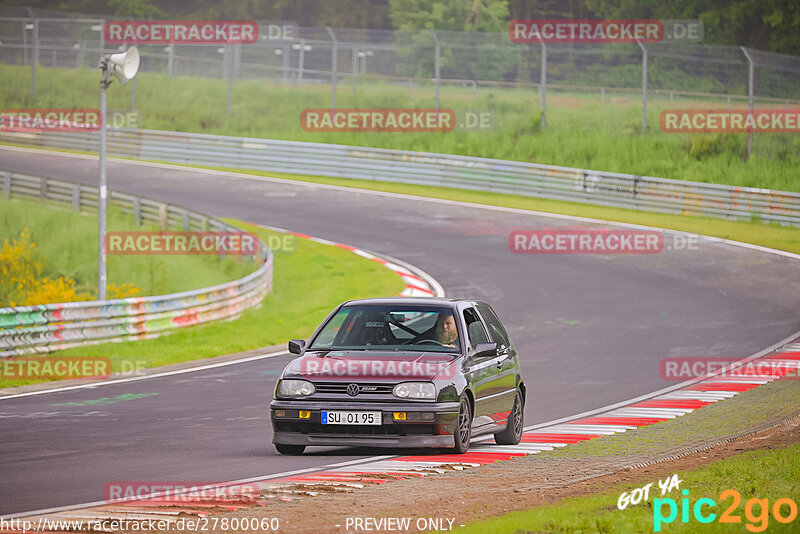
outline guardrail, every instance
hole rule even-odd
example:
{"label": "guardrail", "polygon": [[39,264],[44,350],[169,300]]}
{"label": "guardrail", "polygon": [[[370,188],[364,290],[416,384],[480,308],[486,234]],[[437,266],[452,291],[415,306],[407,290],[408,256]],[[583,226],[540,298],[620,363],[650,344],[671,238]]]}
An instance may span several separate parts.
{"label": "guardrail", "polygon": [[[495,192],[675,214],[687,214],[739,219],[754,219],[796,226],[800,225],[800,193],[704,183],[486,158],[340,145],[148,130],[108,129],[108,155],[126,158],[325,176],[427,185]],[[60,132],[20,133],[0,132],[0,142],[93,152],[98,151],[98,132],[64,133]]]}
{"label": "guardrail", "polygon": [[[76,302],[5,308],[0,308],[0,357],[53,351],[84,344],[155,337],[173,329],[199,324],[214,320],[234,318],[248,308],[260,305],[263,298],[272,288],[273,254],[266,244],[260,242],[258,252],[252,256],[259,266],[254,272],[238,280],[206,288],[160,296],[140,297],[101,301]],[[71,205],[74,211],[97,211],[98,191],[93,187],[0,170],[0,182],[4,198],[29,197]],[[133,215],[138,225],[145,221],[158,222],[162,229],[179,226],[188,231],[242,231],[233,226],[203,214],[179,207],[136,196],[110,191],[109,196],[110,204]]]}

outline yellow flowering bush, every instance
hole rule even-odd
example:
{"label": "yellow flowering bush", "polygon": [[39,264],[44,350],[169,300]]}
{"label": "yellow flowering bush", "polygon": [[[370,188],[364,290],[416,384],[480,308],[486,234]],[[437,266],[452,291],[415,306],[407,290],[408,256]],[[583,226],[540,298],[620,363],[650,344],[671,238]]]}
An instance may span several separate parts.
{"label": "yellow flowering bush", "polygon": [[[76,281],[62,276],[54,279],[42,276],[42,262],[34,260],[33,255],[37,244],[31,241],[29,230],[25,228],[17,239],[6,238],[0,251],[0,307],[32,305],[90,300],[92,296],[88,293],[76,291]],[[107,291],[109,299],[132,297],[142,290],[132,284],[114,285],[110,284]]]}
{"label": "yellow flowering bush", "polygon": [[109,300],[126,298],[135,296],[141,292],[141,288],[137,287],[134,284],[126,283],[118,286],[114,284],[107,284],[107,294],[106,298]]}

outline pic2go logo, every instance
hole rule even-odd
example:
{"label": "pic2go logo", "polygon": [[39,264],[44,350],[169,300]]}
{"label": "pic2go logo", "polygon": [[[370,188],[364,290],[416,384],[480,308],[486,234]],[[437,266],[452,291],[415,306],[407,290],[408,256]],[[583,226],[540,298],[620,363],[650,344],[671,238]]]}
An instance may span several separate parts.
{"label": "pic2go logo", "polygon": [[[775,520],[784,525],[796,520],[798,512],[797,503],[789,498],[782,498],[775,500],[770,510],[769,499],[763,498],[751,498],[745,503],[744,512],[748,522],[745,526],[749,532],[762,532],[768,528],[770,511]],[[685,488],[681,493],[685,496],[681,500],[680,510],[682,523],[690,523],[690,508],[696,521],[704,524],[713,522],[717,517],[716,513],[709,511],[717,506],[716,502],[709,498],[702,498],[698,500],[691,507],[688,497],[689,491]],[[679,510],[678,505],[674,499],[668,498],[655,498],[653,504],[654,526],[654,532],[660,532],[663,524],[670,524],[676,520]],[[718,523],[741,524],[742,518],[736,512],[741,502],[741,496],[739,492],[731,488],[722,492],[719,497],[720,502],[732,497],[732,502],[719,517]],[[665,504],[669,511],[668,515],[664,515]]]}

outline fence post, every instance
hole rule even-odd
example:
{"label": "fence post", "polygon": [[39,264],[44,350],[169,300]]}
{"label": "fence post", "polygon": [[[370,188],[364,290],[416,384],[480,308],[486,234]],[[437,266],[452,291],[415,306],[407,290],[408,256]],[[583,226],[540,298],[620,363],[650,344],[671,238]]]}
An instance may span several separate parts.
{"label": "fence post", "polygon": [[430,31],[434,39],[435,43],[435,66],[434,64],[435,71],[434,75],[435,77],[435,106],[438,111],[440,107],[440,52],[441,52],[439,39],[434,30],[430,28]]}
{"label": "fence post", "polygon": [[753,135],[753,129],[752,125],[754,106],[754,62],[744,46],[740,47],[748,62],[748,87],[749,109],[751,124],[749,131],[747,157],[748,155],[748,161],[752,151]]}
{"label": "fence post", "polygon": [[131,111],[135,111],[136,102],[137,90],[137,82],[138,76],[132,80],[132,84],[131,89],[132,89],[131,96]]}
{"label": "fence post", "polygon": [[133,214],[136,226],[141,226],[142,222],[141,213],[141,201],[139,197],[133,197]]}
{"label": "fence post", "polygon": [[300,46],[298,64],[298,71],[297,78],[299,82],[302,82],[303,78],[304,63],[305,47],[305,40],[300,38]]}
{"label": "fence post", "polygon": [[334,32],[330,26],[326,26],[326,29],[331,38],[333,43],[332,54],[331,79],[331,108],[334,112],[336,108],[337,78],[337,66],[338,44],[338,40],[336,37]]}
{"label": "fence post", "polygon": [[291,49],[288,45],[283,45],[281,49],[282,82],[287,83],[289,79],[289,67],[290,53]]}
{"label": "fence post", "polygon": [[174,41],[171,41],[169,46],[167,47],[168,53],[168,74],[171,78],[175,76],[174,69]]}
{"label": "fence post", "polygon": [[80,212],[81,188],[80,184],[73,184],[72,189],[72,210],[77,213]]}
{"label": "fence post", "polygon": [[232,92],[233,75],[232,68],[232,45],[229,44],[225,46],[225,51],[224,55],[225,61],[225,67],[227,79],[227,93],[226,114],[230,115],[231,110]]}
{"label": "fence post", "polygon": [[542,112],[541,117],[541,129],[544,130],[546,125],[546,97],[547,75],[547,50],[546,45],[543,41],[541,44],[541,60],[540,83],[540,92],[541,108]]}
{"label": "fence post", "polygon": [[22,23],[22,29],[23,51],[23,65],[27,65],[28,61],[29,53],[27,39],[27,33],[28,29],[27,27],[28,23],[26,19]]}
{"label": "fence post", "polygon": [[641,134],[644,135],[646,130],[647,108],[647,92],[648,70],[648,54],[646,48],[641,44],[643,43],[636,41],[642,51],[642,113]]}
{"label": "fence post", "polygon": [[238,79],[240,75],[241,57],[241,51],[242,49],[240,41],[233,44],[234,55],[233,53],[233,75],[234,79]]}
{"label": "fence post", "polygon": [[3,197],[7,199],[10,198],[11,190],[12,174],[10,171],[6,171],[4,174],[3,193]]}
{"label": "fence post", "polygon": [[185,211],[184,209],[182,217],[182,223],[183,229],[186,233],[190,230],[190,226],[189,213],[186,209]]}
{"label": "fence post", "polygon": [[357,81],[358,59],[358,49],[354,45],[352,52],[352,68],[353,92],[355,93],[357,90]]}
{"label": "fence post", "polygon": [[39,37],[38,33],[39,25],[39,19],[34,19],[33,25],[32,44],[32,55],[31,68],[30,91],[31,96],[33,97],[35,93],[35,86],[36,66],[39,60]]}
{"label": "fence post", "polygon": [[44,203],[47,197],[47,179],[45,178],[41,178],[39,179],[40,183],[40,203]]}
{"label": "fence post", "polygon": [[159,207],[159,222],[160,228],[162,232],[166,232],[168,228],[168,204],[161,204]]}
{"label": "fence post", "polygon": [[106,19],[98,19],[100,23],[101,27],[101,29],[99,32],[99,42],[101,54],[103,54],[105,50],[105,33],[103,29],[105,27]]}

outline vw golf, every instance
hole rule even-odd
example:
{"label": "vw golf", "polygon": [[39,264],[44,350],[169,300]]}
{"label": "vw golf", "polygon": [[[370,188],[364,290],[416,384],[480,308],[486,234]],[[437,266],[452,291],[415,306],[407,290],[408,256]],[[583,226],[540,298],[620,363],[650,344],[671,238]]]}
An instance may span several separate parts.
{"label": "vw golf", "polygon": [[461,454],[466,452],[473,436],[493,434],[497,444],[518,444],[522,435],[525,391],[517,353],[502,323],[489,305],[479,301],[438,298],[397,298],[351,300],[335,308],[308,340],[290,340],[289,351],[299,356],[289,363],[278,380],[270,408],[275,448],[282,454],[301,454],[307,446],[435,447]]}

